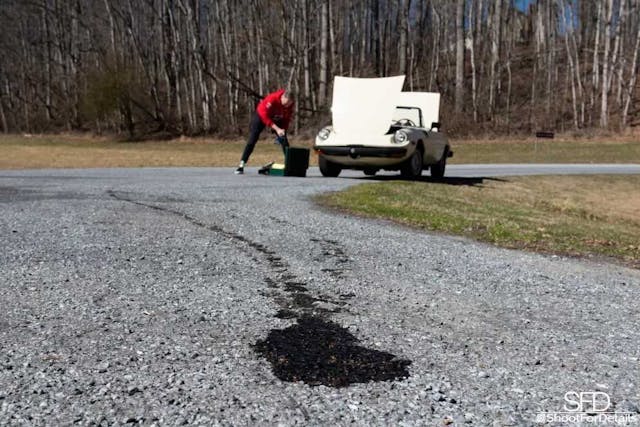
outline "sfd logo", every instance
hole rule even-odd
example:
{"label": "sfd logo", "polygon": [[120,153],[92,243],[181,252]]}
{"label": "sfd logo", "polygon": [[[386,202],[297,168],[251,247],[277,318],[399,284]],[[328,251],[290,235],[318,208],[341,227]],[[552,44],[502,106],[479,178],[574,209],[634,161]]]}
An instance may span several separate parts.
{"label": "sfd logo", "polygon": [[610,398],[608,394],[604,392],[595,391],[593,392],[580,392],[570,391],[564,394],[565,402],[564,409],[569,412],[605,412],[610,406]]}

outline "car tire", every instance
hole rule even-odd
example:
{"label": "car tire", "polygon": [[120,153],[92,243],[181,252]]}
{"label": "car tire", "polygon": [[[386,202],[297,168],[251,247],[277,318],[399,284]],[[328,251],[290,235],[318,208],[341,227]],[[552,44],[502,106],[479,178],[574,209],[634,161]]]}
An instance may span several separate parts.
{"label": "car tire", "polygon": [[337,177],[341,173],[342,169],[338,164],[328,161],[323,155],[319,155],[319,160],[318,158],[320,173],[325,177]]}
{"label": "car tire", "polygon": [[423,167],[423,155],[421,150],[416,149],[412,155],[402,164],[401,169],[401,176],[406,179],[415,179],[421,176]]}
{"label": "car tire", "polygon": [[442,157],[438,162],[430,167],[431,173],[431,177],[438,179],[442,179],[444,177],[449,150],[446,146],[442,156]]}
{"label": "car tire", "polygon": [[378,171],[378,169],[368,168],[369,169],[364,169],[363,171],[366,176],[375,176]]}

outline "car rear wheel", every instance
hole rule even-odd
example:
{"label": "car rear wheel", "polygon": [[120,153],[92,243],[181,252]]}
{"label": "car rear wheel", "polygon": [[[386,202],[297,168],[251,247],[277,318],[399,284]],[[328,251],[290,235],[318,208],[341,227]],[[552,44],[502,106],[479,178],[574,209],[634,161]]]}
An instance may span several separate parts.
{"label": "car rear wheel", "polygon": [[329,161],[323,155],[319,155],[319,167],[321,174],[325,177],[337,177],[343,169],[339,165]]}
{"label": "car rear wheel", "polygon": [[416,149],[410,158],[405,161],[401,168],[401,177],[408,179],[413,179],[417,178],[422,175],[423,163],[423,155],[421,150]]}
{"label": "car rear wheel", "polygon": [[440,179],[444,177],[446,166],[447,159],[449,154],[449,150],[446,146],[442,156],[442,157],[438,162],[430,167],[431,172],[431,176],[434,178]]}

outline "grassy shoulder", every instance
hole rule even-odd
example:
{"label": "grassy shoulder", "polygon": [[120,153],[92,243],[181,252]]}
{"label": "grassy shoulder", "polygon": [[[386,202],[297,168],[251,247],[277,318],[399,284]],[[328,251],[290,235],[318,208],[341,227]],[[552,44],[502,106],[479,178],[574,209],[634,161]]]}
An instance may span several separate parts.
{"label": "grassy shoulder", "polygon": [[[15,135],[0,135],[0,169],[63,168],[195,166],[205,167],[216,166],[233,166],[237,164],[244,146],[243,139],[225,140],[207,138],[196,139],[190,138],[167,141],[121,142],[112,139],[87,136],[59,135],[29,136]],[[450,141],[455,154],[450,162],[459,164],[466,163],[640,163],[640,141],[630,139],[621,139],[608,142],[589,140],[500,140]],[[266,135],[257,145],[250,162],[254,167],[272,161],[282,161],[281,149],[272,143],[272,139]],[[293,139],[292,145],[311,147],[313,141]],[[317,164],[317,156],[311,155],[311,165]]]}
{"label": "grassy shoulder", "polygon": [[[31,137],[8,135],[0,137],[0,169],[76,168],[145,167],[218,167],[237,165],[244,147],[244,140],[195,139],[188,139],[164,141],[122,142],[111,139],[80,136],[35,136]],[[255,167],[271,161],[282,161],[282,150],[270,140],[265,139],[258,142],[250,162]]]}
{"label": "grassy shoulder", "polygon": [[455,154],[450,163],[640,163],[640,138],[634,139],[602,140],[586,139],[581,140],[569,139],[548,140],[542,139],[507,140],[489,141],[453,141],[452,146]]}
{"label": "grassy shoulder", "polygon": [[464,236],[504,247],[575,256],[591,256],[612,258],[629,266],[640,268],[640,176],[578,176],[568,177],[548,176],[544,177],[522,177],[497,180],[456,179],[442,182],[410,182],[396,181],[358,185],[341,192],[320,196],[318,201],[327,206],[369,217],[388,219],[423,229]]}

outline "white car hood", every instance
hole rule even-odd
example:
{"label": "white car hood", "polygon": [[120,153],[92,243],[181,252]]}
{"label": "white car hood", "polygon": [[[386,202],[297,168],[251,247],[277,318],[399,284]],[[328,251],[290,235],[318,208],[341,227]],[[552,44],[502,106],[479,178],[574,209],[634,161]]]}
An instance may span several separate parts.
{"label": "white car hood", "polygon": [[336,76],[334,79],[332,109],[332,122],[334,131],[341,136],[353,136],[362,137],[368,135],[384,135],[389,129],[395,108],[399,100],[405,77],[405,75],[392,77],[380,78],[353,78]]}
{"label": "white car hood", "polygon": [[401,92],[399,99],[399,106],[414,107],[420,108],[423,122],[422,126],[426,128],[430,128],[433,122],[439,122],[440,93],[420,92]]}

